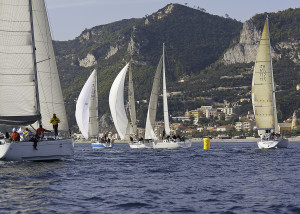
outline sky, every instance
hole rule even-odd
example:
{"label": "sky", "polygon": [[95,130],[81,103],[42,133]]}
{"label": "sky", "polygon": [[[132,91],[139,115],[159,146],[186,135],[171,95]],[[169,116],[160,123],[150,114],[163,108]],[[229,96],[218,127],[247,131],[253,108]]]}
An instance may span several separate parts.
{"label": "sky", "polygon": [[135,18],[141,18],[151,14],[171,3],[187,4],[187,6],[204,8],[208,13],[225,17],[226,13],[232,18],[243,22],[249,19],[256,14],[267,12],[275,12],[284,10],[290,8],[300,8],[300,0],[45,0],[48,12],[53,39],[62,41],[71,40],[79,36],[84,29],[88,29],[96,26],[106,24],[124,19]]}

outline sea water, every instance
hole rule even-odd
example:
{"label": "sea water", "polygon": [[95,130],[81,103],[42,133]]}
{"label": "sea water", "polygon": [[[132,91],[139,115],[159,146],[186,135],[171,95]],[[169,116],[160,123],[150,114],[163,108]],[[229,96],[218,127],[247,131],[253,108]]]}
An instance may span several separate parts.
{"label": "sea water", "polygon": [[217,143],[211,142],[211,150],[203,150],[203,143],[194,143],[190,149],[164,150],[142,149],[130,149],[128,144],[115,144],[114,149],[93,150],[89,144],[75,144],[75,159],[52,162],[8,162],[0,161],[0,213],[122,213],[254,213],[300,213],[300,143],[290,142],[288,149],[259,150],[256,143],[231,143],[227,142]]}

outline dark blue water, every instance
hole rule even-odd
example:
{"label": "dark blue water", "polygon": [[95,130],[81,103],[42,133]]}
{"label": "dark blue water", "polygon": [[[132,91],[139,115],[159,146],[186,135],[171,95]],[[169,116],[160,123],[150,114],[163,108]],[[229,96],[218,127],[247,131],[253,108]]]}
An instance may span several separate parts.
{"label": "dark blue water", "polygon": [[212,143],[211,150],[203,150],[203,143],[194,143],[190,149],[168,150],[131,150],[127,144],[116,144],[114,149],[93,151],[88,144],[75,144],[76,154],[74,160],[61,161],[48,163],[40,162],[0,162],[0,213],[131,213],[290,213],[300,213],[300,143],[291,142],[288,149],[258,150],[255,143]]}

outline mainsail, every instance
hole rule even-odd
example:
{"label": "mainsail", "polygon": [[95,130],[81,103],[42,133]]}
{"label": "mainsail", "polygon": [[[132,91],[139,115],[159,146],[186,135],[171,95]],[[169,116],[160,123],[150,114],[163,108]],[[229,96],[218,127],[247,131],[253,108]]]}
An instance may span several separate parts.
{"label": "mainsail", "polygon": [[277,118],[276,104],[275,95],[274,82],[273,73],[271,51],[269,32],[268,17],[265,22],[263,31],[260,42],[256,59],[255,64],[252,83],[252,103],[257,125],[257,130],[273,130],[278,133]]}
{"label": "mainsail", "polygon": [[164,117],[164,121],[165,133],[166,135],[170,135],[170,130],[169,119],[168,106],[167,97],[166,80],[165,62],[165,47],[163,43],[163,105]]}
{"label": "mainsail", "polygon": [[131,124],[133,135],[135,135],[137,138],[137,132],[136,115],[135,101],[134,92],[133,82],[132,71],[132,63],[130,63],[129,73],[128,92],[128,100],[129,110],[130,114]]}
{"label": "mainsail", "polygon": [[163,80],[163,96],[164,126],[164,130],[166,135],[170,135],[169,118],[168,107],[167,98],[166,81],[165,60],[165,47],[163,43],[163,53],[160,59],[155,75],[149,104],[146,122],[145,135],[145,139],[150,139],[157,140],[158,138],[155,133],[154,130],[156,116],[160,86],[161,82],[161,74],[162,72]]}
{"label": "mainsail", "polygon": [[49,123],[50,119],[55,112],[61,121],[59,128],[61,130],[69,130],[64,104],[52,43],[51,35],[44,0],[15,1],[9,0],[0,0],[0,77],[0,100],[0,123],[11,125],[29,125],[40,119],[40,113],[42,118],[41,122],[46,129],[51,129],[52,125]]}
{"label": "mainsail", "polygon": [[129,66],[129,62],[120,72],[117,76],[112,85],[111,88],[109,95],[109,104],[111,113],[114,123],[114,124],[119,135],[122,140],[125,138],[126,132],[128,125],[128,120],[124,106],[124,86],[126,74]]}
{"label": "mainsail", "polygon": [[149,103],[147,115],[145,131],[145,139],[158,139],[154,131],[155,122],[157,109],[158,99],[160,86],[161,76],[162,66],[163,56],[162,56],[157,67],[155,75],[152,89]]}
{"label": "mainsail", "polygon": [[97,74],[96,70],[94,70],[83,87],[77,101],[75,115],[77,123],[81,132],[86,139],[90,137],[97,137],[98,135],[98,106],[97,83]]}

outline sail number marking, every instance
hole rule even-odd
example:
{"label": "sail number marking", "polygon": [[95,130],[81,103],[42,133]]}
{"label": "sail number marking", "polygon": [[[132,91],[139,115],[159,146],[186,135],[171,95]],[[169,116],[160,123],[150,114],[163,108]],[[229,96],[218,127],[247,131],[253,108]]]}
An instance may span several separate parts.
{"label": "sail number marking", "polygon": [[260,81],[266,81],[266,69],[265,65],[260,65]]}

